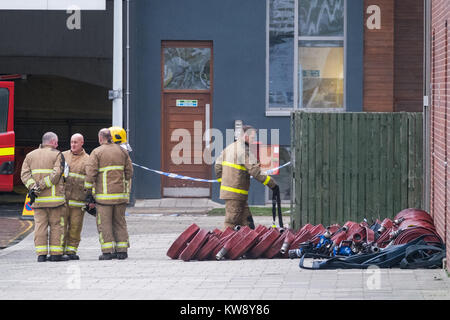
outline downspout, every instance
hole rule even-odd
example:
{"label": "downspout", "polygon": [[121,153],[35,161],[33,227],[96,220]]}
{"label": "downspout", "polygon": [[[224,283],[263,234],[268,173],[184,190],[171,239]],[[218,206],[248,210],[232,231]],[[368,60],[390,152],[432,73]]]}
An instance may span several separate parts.
{"label": "downspout", "polygon": [[431,106],[431,71],[432,73],[431,66],[431,0],[423,0],[424,8],[424,40],[423,87],[423,94],[424,98],[423,107],[423,129],[424,133],[423,137],[423,181],[424,179],[423,188],[423,207],[425,211],[430,212],[431,175],[431,155],[430,142],[431,114],[430,110]]}
{"label": "downspout", "polygon": [[126,46],[126,128],[127,138],[129,141],[130,137],[129,127],[130,123],[129,119],[130,111],[129,105],[130,97],[130,89],[129,91],[130,76],[129,68],[130,62],[130,33],[129,28],[130,30],[130,0],[126,0],[126,8],[127,12],[126,21],[126,28],[127,32],[126,39],[127,39]]}
{"label": "downspout", "polygon": [[[126,102],[126,131],[128,143],[131,145],[130,137],[130,93],[130,51],[130,0],[126,0],[126,12],[127,10],[126,17],[126,96],[125,94]],[[135,194],[135,185],[133,182],[130,194],[130,206],[134,206],[136,201]],[[132,152],[130,157],[134,158],[134,154]]]}
{"label": "downspout", "polygon": [[123,54],[123,19],[122,0],[114,0],[114,8],[113,49],[113,90],[109,92],[109,97],[112,101],[112,125],[123,127]]}

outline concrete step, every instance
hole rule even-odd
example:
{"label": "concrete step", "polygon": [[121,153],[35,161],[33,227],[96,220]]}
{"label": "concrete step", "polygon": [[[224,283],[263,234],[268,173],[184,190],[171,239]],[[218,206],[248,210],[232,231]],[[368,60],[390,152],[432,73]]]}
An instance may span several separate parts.
{"label": "concrete step", "polygon": [[129,214],[138,213],[151,213],[172,214],[176,213],[181,214],[205,214],[215,208],[225,208],[222,204],[215,202],[208,198],[163,198],[159,199],[137,199],[134,206],[126,209]]}

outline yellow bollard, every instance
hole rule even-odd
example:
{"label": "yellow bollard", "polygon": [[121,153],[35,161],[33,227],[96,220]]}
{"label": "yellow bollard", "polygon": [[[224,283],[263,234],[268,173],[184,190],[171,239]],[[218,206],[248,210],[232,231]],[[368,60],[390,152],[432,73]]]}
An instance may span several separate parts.
{"label": "yellow bollard", "polygon": [[21,219],[34,219],[34,211],[30,204],[30,199],[28,195],[27,194],[24,205]]}

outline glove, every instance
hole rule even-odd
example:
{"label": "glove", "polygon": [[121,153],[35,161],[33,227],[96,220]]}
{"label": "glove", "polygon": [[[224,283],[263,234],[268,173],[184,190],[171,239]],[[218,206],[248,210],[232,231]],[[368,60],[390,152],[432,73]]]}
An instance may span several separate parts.
{"label": "glove", "polygon": [[34,187],[32,188],[31,188],[28,194],[29,199],[30,197],[30,202],[29,202],[31,206],[35,201],[35,199],[38,197],[39,189],[40,188]]}
{"label": "glove", "polygon": [[86,205],[84,209],[84,210],[90,214],[95,217],[96,215],[96,207],[90,208],[90,204],[94,204],[96,203],[94,198],[92,194],[88,194],[86,197]]}
{"label": "glove", "polygon": [[68,178],[69,171],[69,167],[65,160],[65,159],[64,155],[60,152],[61,157],[61,161],[60,163],[62,172],[62,176],[65,183],[67,176]]}
{"label": "glove", "polygon": [[29,204],[31,205],[36,201],[34,200],[38,197],[37,196],[34,190],[30,190],[28,194],[28,195],[30,199],[30,200]]}
{"label": "glove", "polygon": [[94,203],[96,203],[94,198],[92,194],[88,194],[86,197],[85,201],[87,204],[88,205],[92,203],[96,204]]}
{"label": "glove", "polygon": [[85,206],[84,211],[85,211],[89,214],[95,217],[96,215],[96,209],[95,207],[91,208],[90,209],[89,204],[85,204],[87,205]]}

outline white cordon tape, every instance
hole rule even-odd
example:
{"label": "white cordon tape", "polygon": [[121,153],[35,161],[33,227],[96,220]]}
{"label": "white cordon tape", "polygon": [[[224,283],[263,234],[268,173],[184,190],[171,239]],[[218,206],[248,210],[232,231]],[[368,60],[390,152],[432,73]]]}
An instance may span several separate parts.
{"label": "white cordon tape", "polygon": [[[218,183],[220,182],[217,179],[211,180],[190,177],[177,174],[173,173],[169,173],[153,169],[148,168],[144,166],[133,163],[134,166],[141,168],[145,170],[149,171],[172,178],[179,179],[195,181],[199,182]],[[287,163],[281,166],[267,170],[264,174],[267,175],[273,174],[275,171],[285,167],[291,164],[291,162],[287,162]]]}

